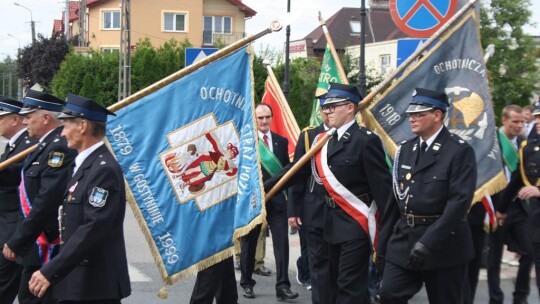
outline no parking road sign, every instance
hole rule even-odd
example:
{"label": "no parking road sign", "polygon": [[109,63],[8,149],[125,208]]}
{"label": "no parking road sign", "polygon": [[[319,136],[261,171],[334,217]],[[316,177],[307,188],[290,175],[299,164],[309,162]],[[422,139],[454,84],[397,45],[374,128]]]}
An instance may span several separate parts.
{"label": "no parking road sign", "polygon": [[458,0],[390,0],[390,10],[392,18],[397,27],[411,37],[426,38],[430,36],[434,33],[446,22],[454,15],[458,4]]}

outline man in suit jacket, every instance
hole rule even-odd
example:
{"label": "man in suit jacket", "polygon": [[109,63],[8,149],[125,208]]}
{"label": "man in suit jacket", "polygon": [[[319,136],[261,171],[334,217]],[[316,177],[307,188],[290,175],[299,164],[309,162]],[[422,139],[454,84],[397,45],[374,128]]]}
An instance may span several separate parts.
{"label": "man in suit jacket", "polygon": [[30,291],[40,298],[53,283],[54,298],[59,299],[61,303],[93,303],[116,304],[131,293],[123,229],[126,202],[124,180],[120,166],[104,144],[103,139],[105,135],[107,115],[115,115],[91,99],[69,94],[63,112],[59,117],[64,123],[62,134],[67,140],[68,147],[78,151],[72,176],[64,193],[63,204],[59,212],[61,246],[59,254],[47,264],[33,274],[30,283]]}
{"label": "man in suit jacket", "polygon": [[[500,223],[504,226],[510,205],[521,205],[527,208],[528,214],[528,224],[526,235],[530,238],[533,248],[533,254],[536,273],[540,273],[540,225],[537,224],[540,220],[540,190],[538,186],[540,185],[540,172],[538,169],[540,166],[540,140],[537,138],[532,138],[522,143],[519,155],[520,161],[518,168],[512,175],[511,179],[508,185],[502,193],[502,198],[498,207],[497,217]],[[536,108],[532,113],[535,118],[537,126],[540,126],[540,108]],[[536,282],[539,293],[540,291],[540,276],[536,275]],[[540,127],[536,127],[533,131],[540,135]],[[521,200],[515,200],[516,197]]]}
{"label": "man in suit jacket", "polygon": [[55,253],[59,244],[58,215],[58,208],[62,201],[63,193],[68,183],[70,167],[77,152],[68,148],[65,139],[61,138],[62,127],[58,117],[64,103],[61,99],[43,92],[29,90],[23,101],[24,107],[19,113],[25,116],[24,120],[30,136],[39,140],[39,146],[25,161],[22,171],[23,178],[20,187],[20,192],[23,220],[19,223],[13,236],[4,244],[3,251],[4,257],[10,260],[20,257],[17,262],[23,265],[22,277],[18,297],[20,304],[33,303],[57,303],[50,298],[50,293],[46,294],[43,299],[38,299],[29,291],[28,286],[32,273],[48,262]]}
{"label": "man in suit jacket", "polygon": [[[280,192],[270,199],[266,204],[266,219],[270,228],[273,242],[276,270],[276,297],[279,299],[293,299],[299,296],[295,293],[290,290],[291,285],[288,277],[289,253],[287,211],[287,200],[284,194]],[[263,103],[257,105],[255,109],[259,137],[264,146],[265,152],[261,152],[261,161],[262,165],[263,181],[269,179],[271,175],[269,171],[278,171],[280,167],[286,166],[289,162],[288,150],[288,139],[270,131],[272,119],[272,108],[268,105]],[[256,283],[252,277],[254,269],[256,247],[261,225],[259,225],[241,239],[241,277],[240,284],[243,289],[243,296],[247,298],[254,298],[255,294],[253,288]],[[268,156],[268,161],[264,157]]]}
{"label": "man in suit jacket", "polygon": [[446,94],[430,90],[417,88],[407,111],[412,130],[417,136],[401,144],[395,157],[393,177],[394,195],[390,199],[384,214],[379,246],[377,251],[380,267],[383,256],[386,261],[383,274],[381,290],[382,303],[405,303],[425,285],[430,303],[461,303],[463,296],[463,278],[465,274],[466,264],[473,256],[472,241],[470,230],[466,220],[468,211],[474,194],[477,174],[475,153],[472,148],[463,140],[449,132],[443,124],[444,117],[448,107],[448,102]]}
{"label": "man in suit jacket", "polygon": [[[21,212],[18,193],[18,187],[20,183],[21,176],[20,171],[24,162],[21,161],[1,171],[0,172],[0,244],[4,244],[13,234],[16,228],[16,224]],[[0,96],[0,135],[9,140],[7,144],[4,152],[0,157],[0,163],[23,151],[36,143],[35,139],[30,138],[23,122],[23,117],[18,114],[23,105],[20,101]],[[14,262],[8,260],[2,255],[0,255],[0,303],[12,303],[17,295],[19,287],[22,267]]]}

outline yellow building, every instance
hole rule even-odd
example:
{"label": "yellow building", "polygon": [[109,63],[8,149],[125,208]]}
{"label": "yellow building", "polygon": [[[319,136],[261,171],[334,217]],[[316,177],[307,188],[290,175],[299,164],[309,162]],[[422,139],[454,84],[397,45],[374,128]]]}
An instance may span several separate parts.
{"label": "yellow building", "polygon": [[[131,44],[135,45],[139,40],[148,38],[153,46],[157,47],[172,39],[179,41],[188,40],[195,47],[210,47],[231,44],[245,36],[245,20],[257,14],[254,10],[243,4],[241,0],[131,0],[130,14],[131,34]],[[106,50],[119,49],[120,43],[121,11],[121,0],[86,0],[86,27],[84,36],[88,46],[93,49]],[[70,6],[69,37],[76,36],[81,32],[78,24],[80,13],[80,1],[71,1]],[[54,32],[64,32],[63,20],[55,20]]]}

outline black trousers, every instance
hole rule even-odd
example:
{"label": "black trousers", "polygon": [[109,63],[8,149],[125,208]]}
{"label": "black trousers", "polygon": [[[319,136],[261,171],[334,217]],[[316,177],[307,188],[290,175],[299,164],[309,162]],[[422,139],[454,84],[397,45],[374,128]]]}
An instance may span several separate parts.
{"label": "black trousers", "polygon": [[298,235],[300,243],[300,255],[296,261],[297,271],[297,277],[301,279],[305,279],[310,278],[309,258],[308,251],[306,235],[306,231],[305,227],[301,227],[298,231]]}
{"label": "black trousers", "polygon": [[[267,221],[271,232],[276,268],[276,289],[283,288],[290,288],[290,283],[288,273],[289,261],[288,218],[287,220],[286,210],[279,211],[272,208],[267,208]],[[242,238],[241,245],[241,277],[240,284],[243,288],[252,287],[256,284],[252,277],[254,269],[255,257],[255,252],[257,244],[257,239],[260,232],[260,225],[259,225]]]}
{"label": "black trousers", "polygon": [[57,300],[52,298],[53,294],[52,290],[54,286],[49,287],[45,294],[42,298],[38,298],[31,293],[29,289],[29,282],[33,273],[41,268],[41,266],[23,266],[20,283],[18,295],[18,300],[20,304],[56,304]]}
{"label": "black trousers", "polygon": [[305,230],[308,255],[309,259],[310,276],[312,289],[311,288],[312,302],[314,304],[320,304],[331,303],[332,298],[329,280],[330,276],[330,264],[328,243],[325,242],[323,238],[323,228],[307,227],[303,227],[302,230]]}
{"label": "black trousers", "polygon": [[14,262],[5,259],[3,255],[0,252],[0,303],[13,303],[16,297],[18,292],[21,279],[21,275],[22,267]]}
{"label": "black trousers", "polygon": [[58,304],[120,304],[122,300],[118,299],[105,299],[107,300],[103,300],[85,301],[62,301],[64,300],[58,301]]}
{"label": "black trousers", "polygon": [[467,264],[466,275],[464,281],[464,304],[473,304],[478,283],[479,275],[482,261],[485,242],[486,234],[481,225],[470,225],[474,248],[475,255],[471,261]]}
{"label": "black trousers", "polygon": [[463,295],[463,281],[465,274],[466,265],[434,270],[414,271],[400,267],[387,261],[384,270],[381,288],[381,303],[396,304],[406,303],[425,285],[429,303],[446,304],[451,304],[462,303]]}
{"label": "black trousers", "polygon": [[519,260],[519,266],[515,282],[515,286],[513,294],[514,301],[523,301],[527,299],[530,292],[530,273],[533,265],[532,248],[532,243],[530,242],[528,225],[526,220],[521,221],[509,222],[507,216],[507,221],[494,232],[489,235],[489,248],[487,264],[488,286],[489,289],[490,303],[504,303],[504,294],[500,286],[500,277],[501,263],[503,251],[503,247],[505,239],[510,239],[516,248],[519,248],[518,252],[521,256]]}
{"label": "black trousers", "polygon": [[533,243],[534,253],[534,261],[536,277],[536,282],[539,298],[540,296],[540,243],[536,242]]}
{"label": "black trousers", "polygon": [[237,291],[234,267],[233,257],[230,257],[199,272],[198,273],[189,304],[212,304],[215,297],[217,304],[234,304],[238,303],[238,295]]}
{"label": "black trousers", "polygon": [[336,244],[329,244],[330,270],[330,277],[331,295],[334,297],[330,303],[343,304],[355,304],[368,303],[369,298],[368,283],[368,272],[369,260],[371,252],[371,244],[369,239],[355,239]]}

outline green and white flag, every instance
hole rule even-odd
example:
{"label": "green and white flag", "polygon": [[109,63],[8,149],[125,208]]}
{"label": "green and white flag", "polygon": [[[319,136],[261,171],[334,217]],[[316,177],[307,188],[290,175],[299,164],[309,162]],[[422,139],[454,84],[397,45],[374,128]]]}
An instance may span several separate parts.
{"label": "green and white flag", "polygon": [[[343,83],[343,79],[340,78],[338,67],[335,59],[332,55],[331,50],[327,44],[322,63],[320,76],[315,95],[318,96],[323,94],[328,91],[328,83],[331,82],[339,83]],[[322,123],[322,119],[320,113],[320,107],[318,99],[314,98],[309,124],[312,126],[317,126]]]}

